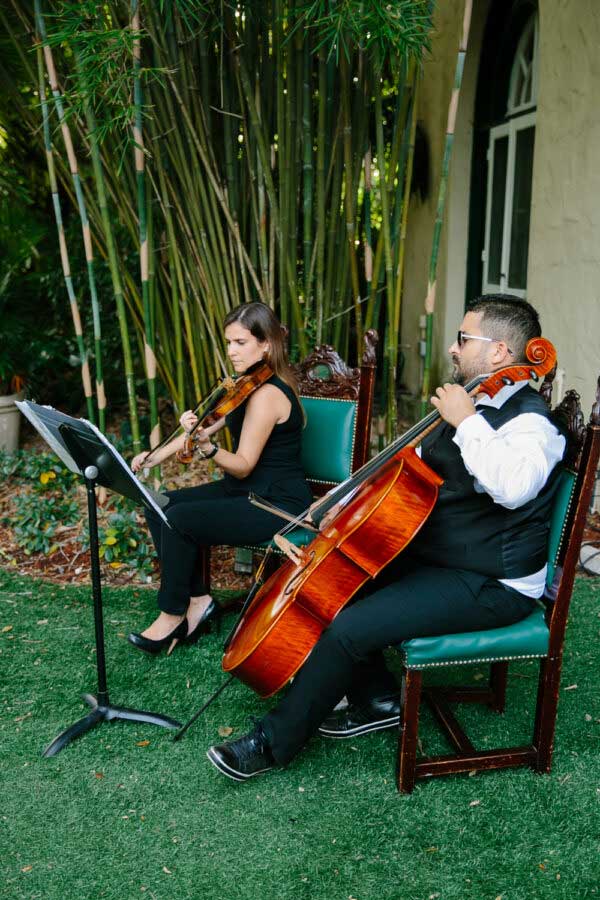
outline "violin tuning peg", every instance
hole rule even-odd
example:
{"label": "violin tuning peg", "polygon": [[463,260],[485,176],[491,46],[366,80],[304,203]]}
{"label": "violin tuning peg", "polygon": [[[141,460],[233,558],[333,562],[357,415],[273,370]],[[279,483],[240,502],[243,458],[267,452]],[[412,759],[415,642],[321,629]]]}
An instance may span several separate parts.
{"label": "violin tuning peg", "polygon": [[507,376],[502,376],[502,381],[504,385],[513,385],[514,383],[513,379]]}
{"label": "violin tuning peg", "polygon": [[531,379],[535,382],[539,381],[539,375],[534,370],[530,370],[529,375],[530,379]]}

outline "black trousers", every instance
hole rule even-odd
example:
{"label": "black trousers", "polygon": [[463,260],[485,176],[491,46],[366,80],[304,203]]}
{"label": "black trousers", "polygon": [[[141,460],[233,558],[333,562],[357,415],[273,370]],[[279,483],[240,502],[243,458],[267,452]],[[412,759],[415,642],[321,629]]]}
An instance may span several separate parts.
{"label": "black trousers", "polygon": [[194,487],[168,492],[170,502],[164,513],[174,528],[167,527],[155,513],[146,510],[146,517],[161,564],[161,584],[158,596],[158,605],[161,610],[176,615],[185,614],[191,596],[202,596],[208,592],[202,581],[199,560],[201,547],[260,543],[269,539],[284,525],[282,519],[252,505],[246,495],[231,495],[226,493],[221,480]]}
{"label": "black trousers", "polygon": [[533,610],[535,601],[505,587],[496,580],[474,573],[420,565],[414,560],[386,569],[384,576],[370,583],[370,592],[342,610],[323,634],[281,701],[261,722],[276,761],[283,766],[295,756],[342,697],[346,694],[351,703],[361,703],[369,699],[393,696],[399,690],[396,682],[385,666],[382,651],[407,639],[505,626],[520,620]]}

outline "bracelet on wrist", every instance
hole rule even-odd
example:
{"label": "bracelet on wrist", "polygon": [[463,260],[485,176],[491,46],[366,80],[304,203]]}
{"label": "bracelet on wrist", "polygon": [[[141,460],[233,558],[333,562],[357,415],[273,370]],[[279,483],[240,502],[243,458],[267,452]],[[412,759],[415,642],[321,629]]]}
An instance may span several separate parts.
{"label": "bracelet on wrist", "polygon": [[219,446],[211,442],[210,449],[205,451],[201,447],[199,450],[202,458],[206,460],[213,458],[219,450]]}

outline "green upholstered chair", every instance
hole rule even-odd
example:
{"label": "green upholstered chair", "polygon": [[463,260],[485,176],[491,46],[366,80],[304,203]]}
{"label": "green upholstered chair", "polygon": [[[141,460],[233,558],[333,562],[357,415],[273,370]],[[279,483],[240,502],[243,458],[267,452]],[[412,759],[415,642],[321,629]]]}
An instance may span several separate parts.
{"label": "green upholstered chair", "polygon": [[[585,429],[577,393],[569,391],[555,413],[561,417],[569,433],[569,452],[564,464],[551,518],[547,588],[539,608],[522,621],[510,626],[485,631],[415,639],[405,642],[398,648],[402,658],[402,711],[398,741],[397,780],[399,792],[411,793],[416,780],[443,774],[526,765],[539,772],[549,772],[551,766],[564,636],[580,545],[595,481],[600,451],[600,378],[596,398],[589,424]],[[525,745],[482,750],[476,750],[450,708],[450,702],[474,702],[486,705],[497,712],[504,712],[507,676],[510,660],[538,659],[540,668],[531,743]],[[429,670],[440,671],[474,663],[491,665],[489,683],[483,687],[425,687],[422,675]],[[426,701],[454,752],[436,756],[417,756],[419,711],[422,697]]]}
{"label": "green upholstered chair", "polygon": [[[354,368],[348,367],[335,350],[329,345],[320,346],[294,367],[301,399],[306,415],[306,423],[302,439],[302,458],[304,471],[316,498],[347,478],[364,464],[369,457],[371,424],[376,366],[375,353],[378,337],[374,330],[368,330],[364,337],[364,349],[360,367]],[[309,543],[315,535],[306,529],[297,529],[285,536],[299,546]],[[203,580],[210,586],[210,548],[206,549],[202,561]],[[263,554],[270,542],[241,549],[250,555],[254,552]]]}

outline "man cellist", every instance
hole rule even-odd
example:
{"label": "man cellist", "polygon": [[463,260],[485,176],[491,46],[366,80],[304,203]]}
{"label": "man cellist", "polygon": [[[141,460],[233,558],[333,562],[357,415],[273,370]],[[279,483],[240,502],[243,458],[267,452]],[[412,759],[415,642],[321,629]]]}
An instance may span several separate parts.
{"label": "man cellist", "polygon": [[[399,721],[398,686],[384,664],[382,650],[410,638],[488,629],[512,624],[529,615],[544,590],[549,512],[556,483],[557,464],[564,454],[565,440],[551,420],[545,400],[524,381],[505,386],[492,398],[482,395],[473,400],[462,387],[469,379],[523,362],[526,343],[541,334],[537,311],[525,300],[502,294],[480,297],[471,304],[450,349],[454,381],[439,387],[431,401],[444,421],[421,445],[421,456],[444,480],[434,511],[407,551],[399,555],[325,630],[283,698],[246,736],[209,748],[208,757],[221,773],[240,782],[276,766],[287,765],[315,732],[330,738],[349,738],[396,726]],[[332,711],[345,694],[349,703],[344,709]]]}

